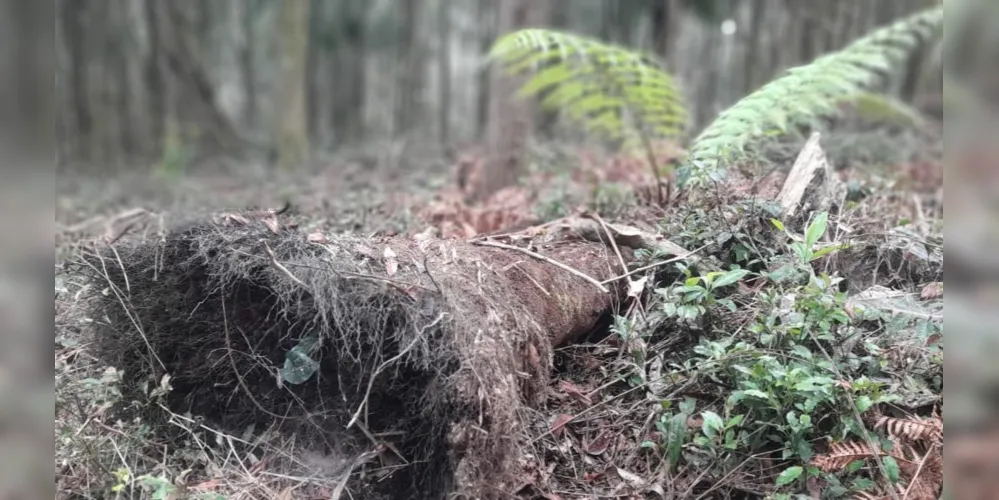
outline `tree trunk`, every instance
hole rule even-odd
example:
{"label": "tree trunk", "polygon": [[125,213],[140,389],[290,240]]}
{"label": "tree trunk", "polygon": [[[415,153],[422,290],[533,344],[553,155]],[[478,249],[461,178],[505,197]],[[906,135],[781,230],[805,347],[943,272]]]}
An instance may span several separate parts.
{"label": "tree trunk", "polygon": [[746,58],[744,62],[744,82],[743,93],[745,94],[757,88],[757,83],[761,78],[759,69],[763,67],[762,54],[761,50],[763,42],[763,22],[765,14],[766,0],[753,0],[750,14],[751,18],[748,39],[749,45]]}
{"label": "tree trunk", "polygon": [[[480,201],[499,190],[515,183],[522,169],[522,159],[529,137],[533,131],[533,120],[531,108],[528,102],[513,95],[521,82],[518,77],[512,77],[494,69],[492,80],[489,110],[486,165],[482,185],[476,186],[472,194],[474,200]],[[504,0],[499,3],[499,34],[505,34],[525,26],[544,26],[550,13],[547,1]]]}
{"label": "tree trunk", "polygon": [[[488,129],[489,106],[491,91],[490,71],[486,68],[482,68],[478,70],[477,82],[476,115],[476,134],[478,138],[487,134]],[[481,27],[481,35],[479,41],[480,54],[487,54],[495,37],[496,23],[495,3],[491,0],[479,0],[477,16],[477,25]]]}
{"label": "tree trunk", "polygon": [[439,42],[438,78],[440,87],[438,110],[438,115],[440,143],[442,150],[447,150],[450,143],[450,118],[452,97],[451,92],[451,23],[450,14],[453,3],[448,0],[441,0],[441,4],[438,8],[439,15],[438,20]]}
{"label": "tree trunk", "polygon": [[277,145],[278,165],[282,168],[290,168],[301,164],[307,160],[309,144],[306,105],[306,81],[307,37],[309,22],[309,2],[305,0],[284,0],[281,11],[281,84],[277,91],[276,101],[279,105],[280,112],[277,135]]}
{"label": "tree trunk", "polygon": [[91,152],[89,143],[92,132],[93,119],[88,96],[88,77],[86,67],[87,60],[86,53],[86,41],[84,37],[83,20],[84,13],[89,4],[88,0],[62,0],[64,39],[67,45],[69,64],[69,84],[74,121],[69,136],[72,137],[74,156],[85,161],[90,159]]}
{"label": "tree trunk", "polygon": [[243,28],[243,35],[242,42],[239,47],[239,55],[241,79],[244,85],[245,105],[243,116],[245,126],[252,129],[256,125],[257,115],[257,97],[256,72],[254,60],[255,38],[254,20],[256,16],[255,9],[244,0],[234,0],[242,5],[240,18]]}
{"label": "tree trunk", "polygon": [[398,73],[397,95],[394,124],[394,137],[410,132],[423,109],[424,59],[423,40],[419,29],[422,24],[420,18],[422,11],[422,0],[407,0],[403,5],[404,13],[401,17],[399,55],[397,63]]}
{"label": "tree trunk", "polygon": [[677,55],[676,51],[682,24],[683,5],[681,0],[658,0],[652,6],[652,20],[653,42],[656,49],[672,68],[677,66]]}
{"label": "tree trunk", "polygon": [[152,144],[151,152],[158,156],[165,132],[165,98],[162,65],[162,57],[159,13],[156,4],[156,0],[146,0],[145,5],[145,18],[149,44],[149,52],[145,63],[144,78],[148,94],[147,98]]}

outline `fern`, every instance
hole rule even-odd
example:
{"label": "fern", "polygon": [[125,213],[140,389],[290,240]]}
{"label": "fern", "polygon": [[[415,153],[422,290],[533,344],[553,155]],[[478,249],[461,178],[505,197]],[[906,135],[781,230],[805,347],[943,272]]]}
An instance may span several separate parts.
{"label": "fern", "polygon": [[893,65],[904,59],[923,39],[936,31],[943,22],[943,6],[922,11],[875,30],[840,50],[820,57],[808,64],[793,68],[737,102],[721,113],[692,142],[686,162],[680,173],[681,187],[689,182],[701,183],[722,178],[726,165],[740,156],[753,139],[787,132],[790,128],[834,111],[841,101],[851,99],[871,86],[881,73],[890,71]]}
{"label": "fern", "polygon": [[579,35],[545,29],[531,28],[515,31],[503,36],[494,43],[489,56],[511,74],[532,73],[520,89],[520,97],[539,96],[543,107],[560,110],[592,133],[597,133],[611,139],[633,138],[636,132],[646,140],[647,136],[676,137],[684,133],[688,117],[679,88],[661,63],[654,56]]}

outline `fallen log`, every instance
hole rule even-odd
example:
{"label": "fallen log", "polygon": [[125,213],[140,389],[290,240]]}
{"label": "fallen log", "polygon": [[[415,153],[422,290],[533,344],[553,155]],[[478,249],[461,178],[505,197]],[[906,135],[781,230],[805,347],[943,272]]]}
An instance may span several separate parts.
{"label": "fallen log", "polygon": [[[91,316],[95,318],[94,341],[99,358],[124,371],[133,395],[169,374],[172,390],[166,400],[170,411],[198,415],[224,429],[236,431],[277,422],[306,441],[345,455],[372,457],[403,465],[373,488],[392,498],[441,498],[456,493],[475,498],[495,498],[511,487],[522,438],[519,411],[543,401],[551,372],[553,350],[590,331],[601,316],[628,299],[627,264],[636,248],[654,248],[669,255],[690,254],[657,236],[590,217],[565,219],[523,232],[475,241],[390,237],[369,239],[343,235],[305,234],[273,215],[228,214],[176,229],[157,242],[118,242],[84,254],[80,268],[102,292],[90,297]],[[354,481],[353,492],[366,487]]]}

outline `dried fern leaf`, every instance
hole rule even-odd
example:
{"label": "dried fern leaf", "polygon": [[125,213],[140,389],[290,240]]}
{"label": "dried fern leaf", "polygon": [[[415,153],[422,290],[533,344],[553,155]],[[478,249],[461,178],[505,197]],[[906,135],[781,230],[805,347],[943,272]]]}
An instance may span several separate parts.
{"label": "dried fern leaf", "polygon": [[943,439],[943,424],[942,420],[938,418],[923,419],[909,418],[904,419],[885,416],[878,416],[873,425],[875,429],[882,429],[892,436],[912,441],[922,441],[934,443],[942,443]]}
{"label": "dried fern leaf", "polygon": [[879,450],[872,450],[867,444],[858,442],[835,442],[830,444],[830,449],[828,453],[816,455],[812,460],[812,464],[826,472],[831,472],[844,469],[851,463],[858,460],[865,460],[871,458],[876,458],[885,454]]}
{"label": "dried fern leaf", "polygon": [[500,63],[500,67],[510,74],[529,74],[520,91],[521,97],[540,96],[542,107],[558,110],[580,123],[589,131],[613,139],[633,139],[635,133],[666,138],[678,137],[685,132],[688,116],[681,91],[663,64],[655,56],[575,34],[540,28],[530,28],[512,32],[501,37],[493,45],[488,58]]}

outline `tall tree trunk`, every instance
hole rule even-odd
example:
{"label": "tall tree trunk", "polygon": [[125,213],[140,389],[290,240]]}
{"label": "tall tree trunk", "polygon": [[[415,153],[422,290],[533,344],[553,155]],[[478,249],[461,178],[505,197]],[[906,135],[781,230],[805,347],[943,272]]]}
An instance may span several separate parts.
{"label": "tall tree trunk", "polygon": [[89,0],[62,0],[64,38],[67,45],[69,69],[69,84],[73,114],[75,119],[70,133],[73,138],[75,157],[84,160],[89,160],[91,155],[90,141],[93,127],[93,117],[88,97],[89,89],[87,70],[86,66],[87,62],[86,41],[84,35],[84,14],[89,4]]}
{"label": "tall tree trunk", "polygon": [[243,118],[245,126],[252,129],[256,124],[258,111],[257,102],[256,70],[254,61],[255,37],[254,21],[256,16],[255,7],[247,0],[233,0],[241,5],[240,10],[243,35],[239,48],[240,74],[244,86],[245,104]]}
{"label": "tall tree trunk", "polygon": [[763,28],[763,22],[765,14],[766,0],[753,0],[750,14],[751,18],[748,39],[749,45],[746,58],[744,62],[744,81],[743,94],[747,94],[757,87],[757,82],[762,78],[760,69],[765,67],[762,60]]}
{"label": "tall tree trunk", "polygon": [[420,31],[423,0],[408,0],[403,3],[404,14],[401,18],[399,50],[397,96],[394,123],[394,133],[397,137],[410,131],[418,118],[422,115],[423,101],[422,97],[424,82],[423,73],[424,67],[424,58],[423,41]]}
{"label": "tall tree trunk", "polygon": [[681,0],[657,0],[652,6],[651,14],[653,43],[656,51],[664,58],[671,67],[675,67],[677,63],[677,56],[676,51],[682,24],[683,5]]}
{"label": "tall tree trunk", "polygon": [[149,50],[144,69],[144,79],[148,95],[149,117],[152,143],[151,152],[158,157],[165,132],[165,115],[166,97],[164,89],[163,68],[163,61],[161,45],[159,10],[156,4],[158,0],[146,0],[145,5],[145,17],[149,43]]}
{"label": "tall tree trunk", "polygon": [[281,61],[281,84],[277,91],[276,101],[279,105],[280,115],[278,119],[277,144],[278,165],[282,168],[290,168],[301,164],[307,160],[309,144],[306,105],[306,82],[307,36],[309,24],[309,0],[283,0],[280,19]]}
{"label": "tall tree trunk", "polygon": [[[478,70],[477,85],[476,111],[477,123],[476,136],[481,137],[487,134],[488,130],[489,103],[492,89],[489,69],[484,67]],[[478,0],[477,24],[481,30],[479,41],[479,54],[487,54],[494,39],[497,23],[494,0]]]}
{"label": "tall tree trunk", "polygon": [[440,142],[442,150],[447,150],[450,144],[450,119],[452,98],[451,93],[451,21],[450,16],[453,3],[448,0],[441,0],[441,4],[438,8],[439,15],[438,20],[439,43],[438,66],[439,92],[438,114]]}
{"label": "tall tree trunk", "polygon": [[177,107],[170,106],[172,111],[184,122],[196,123],[202,128],[207,130],[209,134],[205,139],[225,152],[236,153],[243,145],[232,124],[217,106],[215,98],[215,89],[204,69],[200,60],[190,46],[190,40],[195,37],[191,32],[190,17],[172,0],[153,0],[158,10],[157,16],[160,22],[161,48],[167,67],[178,84],[176,91]]}
{"label": "tall tree trunk", "polygon": [[[494,69],[489,106],[487,156],[483,181],[472,193],[474,199],[481,200],[501,189],[515,183],[522,170],[522,159],[528,139],[533,132],[533,123],[531,107],[528,102],[514,95],[519,82],[518,78],[507,75]],[[501,0],[499,4],[499,33],[504,34],[525,26],[544,26],[551,12],[546,0]]]}

